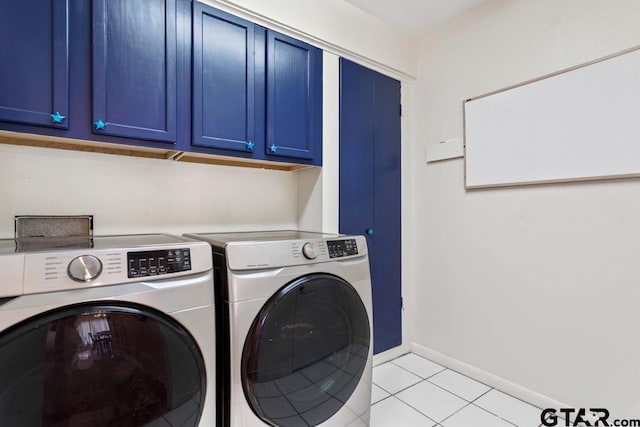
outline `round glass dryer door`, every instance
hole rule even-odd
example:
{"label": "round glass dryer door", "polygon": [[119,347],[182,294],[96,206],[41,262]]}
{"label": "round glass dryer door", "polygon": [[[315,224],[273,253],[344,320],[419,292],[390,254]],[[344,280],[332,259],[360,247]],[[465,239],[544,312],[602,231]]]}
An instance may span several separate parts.
{"label": "round glass dryer door", "polygon": [[166,425],[197,426],[204,404],[206,379],[203,358],[194,340],[184,328],[166,315],[146,307],[136,305],[93,304],[72,306],[42,314],[24,321],[0,334],[0,426],[127,426]]}
{"label": "round glass dryer door", "polygon": [[366,364],[370,345],[370,325],[366,310],[356,290],[347,282],[336,276],[325,274],[312,274],[298,279],[286,285],[270,298],[255,319],[245,342],[242,358],[242,378],[245,395],[255,414],[268,424],[278,426],[315,426],[327,420],[343,407],[358,385]]}

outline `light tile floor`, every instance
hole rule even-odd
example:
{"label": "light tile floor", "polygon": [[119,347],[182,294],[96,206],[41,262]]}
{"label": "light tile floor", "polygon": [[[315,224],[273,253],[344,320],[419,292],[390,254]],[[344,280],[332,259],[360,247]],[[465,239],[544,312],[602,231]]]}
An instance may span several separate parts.
{"label": "light tile floor", "polygon": [[540,409],[419,356],[411,353],[373,368],[373,383],[370,427],[376,427],[434,427],[540,427]]}

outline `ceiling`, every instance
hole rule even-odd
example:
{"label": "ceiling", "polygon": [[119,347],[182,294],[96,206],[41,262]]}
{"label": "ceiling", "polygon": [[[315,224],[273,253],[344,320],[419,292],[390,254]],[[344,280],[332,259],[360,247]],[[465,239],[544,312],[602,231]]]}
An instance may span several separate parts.
{"label": "ceiling", "polygon": [[425,35],[445,23],[462,14],[485,0],[344,0],[360,9],[374,16],[393,27],[409,35],[420,37]]}

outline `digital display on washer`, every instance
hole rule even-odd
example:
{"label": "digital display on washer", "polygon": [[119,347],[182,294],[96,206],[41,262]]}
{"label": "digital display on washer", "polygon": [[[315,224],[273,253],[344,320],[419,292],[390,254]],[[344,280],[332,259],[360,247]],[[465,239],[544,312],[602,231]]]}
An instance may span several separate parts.
{"label": "digital display on washer", "polygon": [[128,273],[128,277],[132,278],[161,275],[191,270],[190,248],[185,248],[181,249],[159,250],[152,251],[127,252]]}
{"label": "digital display on washer", "polygon": [[330,258],[345,257],[343,256],[357,255],[358,251],[357,244],[355,239],[347,239],[345,240],[327,241],[327,245],[329,253]]}

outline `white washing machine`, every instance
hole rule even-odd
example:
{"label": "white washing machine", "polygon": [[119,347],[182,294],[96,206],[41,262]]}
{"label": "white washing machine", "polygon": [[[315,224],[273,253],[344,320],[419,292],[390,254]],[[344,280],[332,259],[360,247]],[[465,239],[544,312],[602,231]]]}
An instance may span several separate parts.
{"label": "white washing machine", "polygon": [[372,335],[372,314],[371,285],[366,242],[362,236],[341,236],[292,231],[210,234],[192,234],[186,236],[207,241],[212,244],[216,290],[218,366],[217,413],[219,426],[357,426],[368,425],[371,399]]}
{"label": "white washing machine", "polygon": [[210,245],[168,235],[140,235],[85,238],[37,238],[0,241],[0,426],[213,426],[215,418],[215,357],[213,277]]}

